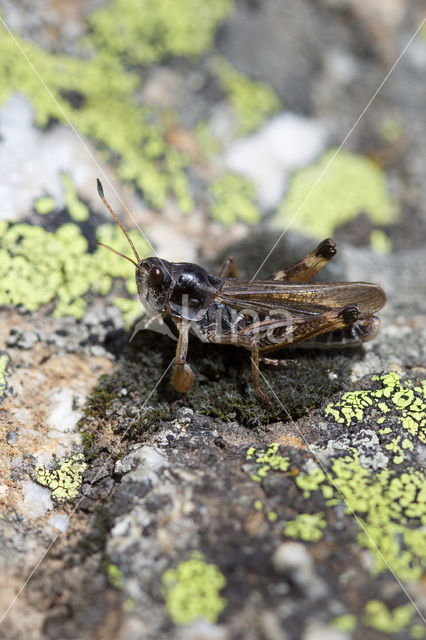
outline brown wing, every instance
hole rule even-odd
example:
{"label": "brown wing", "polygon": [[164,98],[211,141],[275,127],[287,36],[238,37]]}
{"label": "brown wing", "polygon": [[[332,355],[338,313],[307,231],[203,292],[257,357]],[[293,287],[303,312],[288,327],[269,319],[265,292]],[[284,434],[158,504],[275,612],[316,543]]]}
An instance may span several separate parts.
{"label": "brown wing", "polygon": [[329,311],[338,311],[350,304],[356,304],[359,310],[359,319],[370,316],[383,307],[386,301],[386,296],[381,287],[370,283],[360,282],[344,283],[346,282],[305,284],[282,282],[274,280],[262,280],[248,281],[231,278],[225,280],[224,285],[215,297],[215,301],[228,305],[238,310],[253,310],[262,315],[267,315],[272,312],[276,315],[279,309],[296,316],[309,317],[323,314]]}

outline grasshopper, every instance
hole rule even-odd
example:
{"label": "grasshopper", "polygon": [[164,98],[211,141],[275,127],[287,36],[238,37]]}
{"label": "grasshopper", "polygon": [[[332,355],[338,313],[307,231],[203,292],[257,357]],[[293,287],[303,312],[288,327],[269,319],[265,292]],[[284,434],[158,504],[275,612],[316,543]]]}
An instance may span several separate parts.
{"label": "grasshopper", "polygon": [[97,184],[99,196],[127,239],[136,261],[106,245],[100,244],[134,264],[139,297],[148,314],[170,319],[177,329],[178,337],[172,383],[177,392],[186,393],[191,389],[195,377],[187,360],[189,333],[193,333],[204,342],[236,345],[251,352],[251,366],[254,387],[261,398],[269,402],[259,383],[259,362],[280,366],[284,361],[270,358],[267,354],[295,344],[299,346],[342,347],[357,346],[375,337],[380,330],[380,320],[374,314],[384,306],[387,297],[380,286],[364,282],[351,282],[311,283],[311,279],[336,253],[336,243],[330,238],[323,240],[313,251],[296,263],[261,280],[244,280],[239,278],[236,262],[231,257],[225,260],[217,275],[212,275],[199,265],[191,263],[174,263],[156,257],[140,258],[129,235],[105,198],[102,185],[98,179]]}

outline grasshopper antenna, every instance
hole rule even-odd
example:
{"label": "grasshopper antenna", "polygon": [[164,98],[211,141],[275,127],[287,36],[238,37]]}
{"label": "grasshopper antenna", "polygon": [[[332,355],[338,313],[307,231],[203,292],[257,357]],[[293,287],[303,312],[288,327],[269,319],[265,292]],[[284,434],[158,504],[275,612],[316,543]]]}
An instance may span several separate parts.
{"label": "grasshopper antenna", "polygon": [[138,263],[137,263],[132,259],[109,246],[101,242],[97,241],[96,244],[104,247],[132,263],[138,269],[140,268]]}
{"label": "grasshopper antenna", "polygon": [[[141,260],[128,233],[112,209],[105,197],[102,185],[99,179],[97,179],[97,190],[100,197],[103,203],[114,219],[121,229],[129,243],[130,246],[139,264]],[[97,242],[101,245],[109,249],[120,256],[125,258],[134,264],[138,267],[138,265],[134,261],[104,244]]]}

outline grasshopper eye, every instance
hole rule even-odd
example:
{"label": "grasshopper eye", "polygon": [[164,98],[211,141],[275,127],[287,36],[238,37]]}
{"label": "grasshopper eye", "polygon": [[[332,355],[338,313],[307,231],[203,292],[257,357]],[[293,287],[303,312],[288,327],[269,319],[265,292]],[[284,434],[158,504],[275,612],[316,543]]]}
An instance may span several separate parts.
{"label": "grasshopper eye", "polygon": [[150,270],[149,272],[147,281],[149,286],[154,287],[156,287],[162,284],[164,279],[164,275],[161,269],[157,266],[153,266]]}

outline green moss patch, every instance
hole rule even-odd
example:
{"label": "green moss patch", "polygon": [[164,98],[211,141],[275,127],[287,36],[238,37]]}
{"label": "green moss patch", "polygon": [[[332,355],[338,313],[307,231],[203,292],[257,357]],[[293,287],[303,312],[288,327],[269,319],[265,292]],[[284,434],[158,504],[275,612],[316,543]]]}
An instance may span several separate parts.
{"label": "green moss patch", "polygon": [[[269,367],[261,364],[261,370],[283,405],[270,406],[261,400],[253,388],[249,352],[232,347],[203,344],[195,338],[191,338],[189,348],[189,362],[194,372],[194,386],[184,398],[174,390],[171,382],[172,367],[165,373],[175,356],[176,342],[162,335],[148,331],[141,331],[121,352],[121,360],[115,373],[101,382],[100,387],[112,400],[113,415],[127,405],[132,419],[120,419],[120,432],[126,432],[128,438],[140,439],[143,432],[157,428],[160,420],[172,415],[179,399],[196,412],[214,418],[219,418],[227,422],[235,420],[250,428],[256,428],[279,420],[288,421],[290,416],[296,418],[319,406],[334,393],[341,389],[349,374],[352,354],[300,353],[297,366],[281,367]],[[95,404],[92,413],[102,420],[106,419],[103,404]],[[141,407],[138,417],[131,413],[134,407]],[[339,374],[337,378],[328,376],[330,370]],[[120,394],[122,387],[128,391],[124,397]]]}
{"label": "green moss patch", "polygon": [[322,238],[333,235],[336,229],[362,213],[366,213],[373,223],[386,224],[394,221],[396,212],[387,190],[385,176],[379,167],[366,157],[341,150],[332,161],[335,150],[331,149],[315,165],[299,171],[293,176],[286,196],[276,215],[276,220],[281,224],[285,223],[298,211],[292,223],[292,227]]}
{"label": "green moss patch", "polygon": [[162,579],[163,591],[169,615],[175,624],[184,625],[202,619],[215,623],[226,605],[226,600],[220,596],[220,591],[226,586],[226,579],[216,565],[207,563],[200,552],[194,552],[190,559],[179,564],[176,569],[171,568],[164,572]]}

